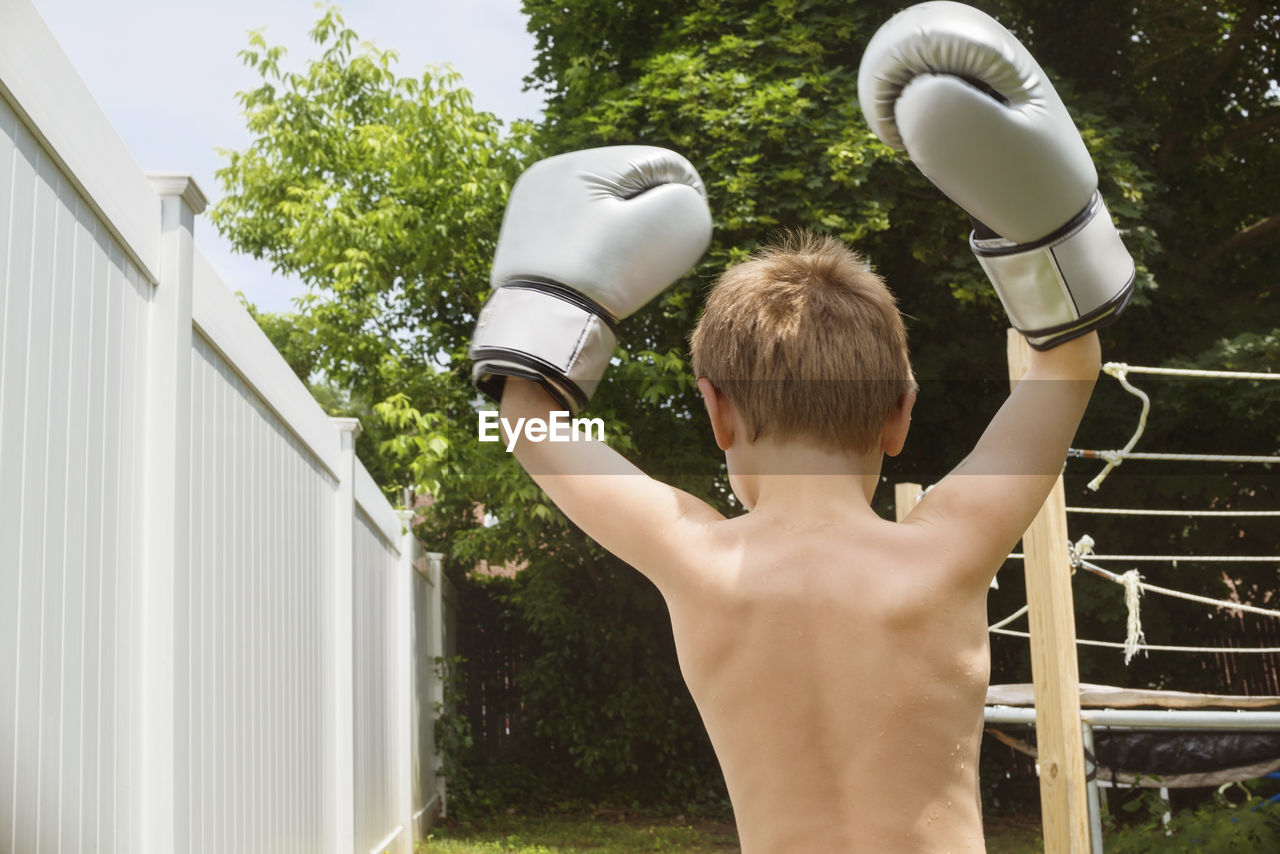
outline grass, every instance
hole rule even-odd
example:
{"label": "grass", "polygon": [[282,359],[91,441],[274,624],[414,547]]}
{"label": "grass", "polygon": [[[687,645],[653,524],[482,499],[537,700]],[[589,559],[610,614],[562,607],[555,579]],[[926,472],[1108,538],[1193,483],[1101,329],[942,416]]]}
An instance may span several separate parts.
{"label": "grass", "polygon": [[587,815],[562,815],[533,817],[512,815],[496,816],[477,823],[448,823],[434,828],[427,841],[418,845],[415,854],[588,854],[623,854],[627,852],[671,852],[675,854],[714,854],[738,851],[735,831],[731,823],[701,820],[693,822],[680,815],[672,818],[642,818],[616,811],[600,811]]}
{"label": "grass", "polygon": [[[732,823],[703,820],[691,821],[682,816],[667,818],[647,818],[615,811],[598,811],[590,814],[543,816],[502,815],[475,822],[459,823],[449,822],[434,828],[428,840],[417,845],[416,854],[632,854],[636,852],[667,852],[671,854],[728,854],[739,851]],[[988,854],[1036,854],[1043,851],[1038,820],[992,819],[986,825]]]}
{"label": "grass", "polygon": [[984,829],[988,854],[1042,854],[1044,848],[1039,817],[1017,817],[989,816],[984,819]]}

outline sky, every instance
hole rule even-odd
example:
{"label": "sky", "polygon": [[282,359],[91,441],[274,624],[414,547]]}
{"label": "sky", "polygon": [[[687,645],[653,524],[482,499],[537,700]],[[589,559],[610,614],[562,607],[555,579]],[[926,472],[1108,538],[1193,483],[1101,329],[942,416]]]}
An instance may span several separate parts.
{"label": "sky", "polygon": [[[315,0],[31,0],[142,170],[191,173],[211,204],[223,196],[214,172],[224,164],[216,148],[242,149],[250,142],[234,93],[252,88],[261,80],[236,57],[247,44],[249,30],[263,29],[267,43],[288,48],[281,70],[301,70],[320,50],[306,36],[322,12]],[[475,106],[507,121],[540,116],[543,101],[538,93],[524,92],[522,80],[533,69],[534,43],[517,0],[348,0],[339,4],[345,23],[363,39],[399,53],[398,74],[417,77],[427,65],[452,63],[473,95]],[[301,282],[273,274],[267,262],[234,253],[207,220],[196,218],[196,243],[232,290],[240,290],[263,311],[292,311],[292,298],[305,290]]]}

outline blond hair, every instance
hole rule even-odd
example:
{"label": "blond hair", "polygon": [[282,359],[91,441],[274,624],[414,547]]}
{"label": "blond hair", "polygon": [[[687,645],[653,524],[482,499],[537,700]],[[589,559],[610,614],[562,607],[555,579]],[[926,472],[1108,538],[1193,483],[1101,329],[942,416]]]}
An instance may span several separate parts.
{"label": "blond hair", "polygon": [[830,449],[868,453],[876,449],[881,431],[899,398],[915,386],[909,363],[905,328],[892,293],[856,252],[832,237],[803,232],[788,235],[720,275],[691,336],[692,366],[697,378],[705,377],[733,402],[755,439],[764,436],[805,439]]}

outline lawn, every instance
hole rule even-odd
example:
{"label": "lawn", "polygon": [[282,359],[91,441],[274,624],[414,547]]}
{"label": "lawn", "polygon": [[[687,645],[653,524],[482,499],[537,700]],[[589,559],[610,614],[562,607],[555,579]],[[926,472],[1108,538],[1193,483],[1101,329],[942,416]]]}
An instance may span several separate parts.
{"label": "lawn", "polygon": [[[419,843],[416,854],[594,854],[630,854],[634,852],[668,852],[672,854],[705,854],[737,852],[736,837],[732,823],[706,820],[689,820],[682,816],[666,818],[647,818],[615,811],[603,811],[589,814],[532,817],[516,815],[499,816],[475,822],[459,823],[448,822],[434,828],[428,841]],[[1043,851],[1037,819],[1022,820],[997,819],[986,823],[988,854],[1032,854]]]}
{"label": "lawn", "polygon": [[472,823],[445,823],[434,828],[427,842],[418,844],[417,854],[583,854],[623,854],[627,852],[671,852],[675,854],[707,854],[738,851],[735,832],[732,823],[703,820],[691,821],[682,816],[667,818],[643,818],[614,811],[602,811],[592,814],[533,817],[513,815],[497,816]]}

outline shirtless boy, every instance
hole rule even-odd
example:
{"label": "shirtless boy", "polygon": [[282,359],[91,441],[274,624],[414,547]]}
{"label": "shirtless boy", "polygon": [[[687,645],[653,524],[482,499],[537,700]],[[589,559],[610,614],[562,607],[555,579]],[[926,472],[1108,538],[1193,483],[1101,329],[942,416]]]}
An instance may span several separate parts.
{"label": "shirtless boy", "polygon": [[[986,15],[957,3],[929,3],[895,16],[867,46],[859,91],[871,128],[885,141],[905,148],[927,176],[979,221],[973,243],[1014,324],[1037,347],[1030,368],[962,464],[934,487],[900,525],[879,518],[869,506],[884,456],[903,449],[915,395],[902,320],[885,284],[857,256],[834,240],[800,236],[728,270],[714,287],[692,339],[693,366],[734,493],[748,513],[728,519],[699,499],[649,478],[602,442],[516,442],[517,459],[575,524],[653,581],[668,603],[680,665],[721,762],[745,854],[984,851],[977,770],[989,665],[985,601],[988,582],[1048,495],[1100,369],[1096,328],[1119,314],[1132,288],[1133,266],[1096,194],[1096,173],[1064,107],[1027,51]],[[500,399],[503,419],[540,418],[585,404],[614,350],[613,321],[637,309],[686,271],[706,249],[711,227],[700,180],[688,161],[663,149],[631,146],[575,152],[535,164],[513,188],[493,266],[494,295],[482,314],[472,346],[478,387]]]}

